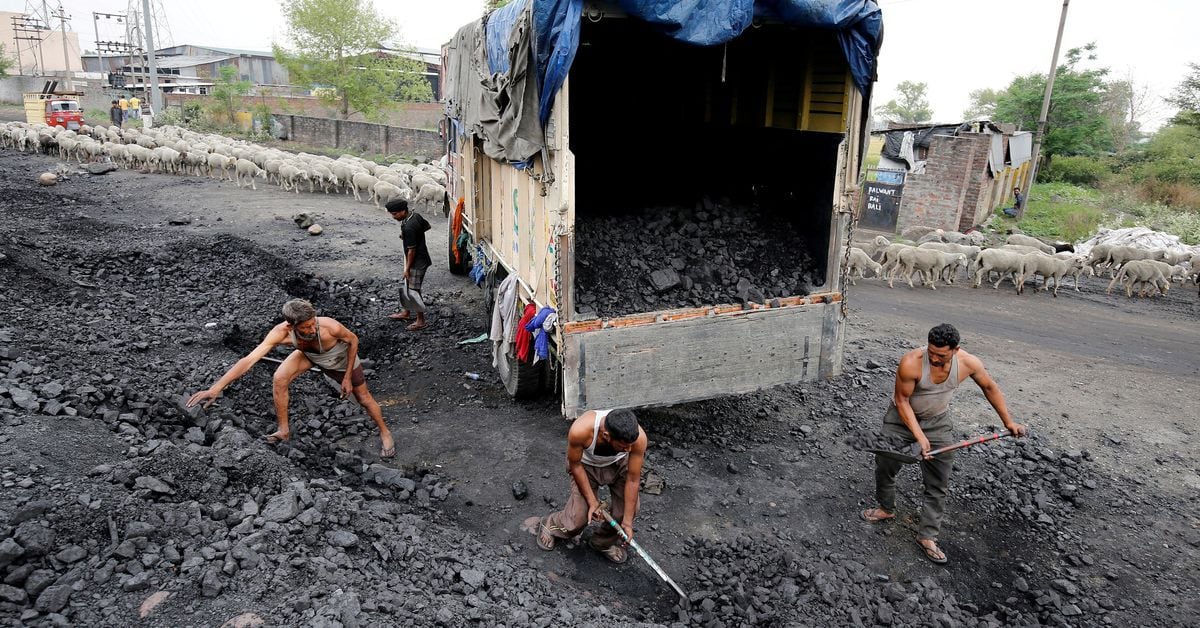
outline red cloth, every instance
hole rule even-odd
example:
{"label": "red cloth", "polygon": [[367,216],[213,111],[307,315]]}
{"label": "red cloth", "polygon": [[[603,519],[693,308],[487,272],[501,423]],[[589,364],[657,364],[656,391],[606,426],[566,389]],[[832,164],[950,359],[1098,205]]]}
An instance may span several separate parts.
{"label": "red cloth", "polygon": [[537,309],[535,305],[530,304],[525,307],[523,315],[518,324],[517,331],[514,342],[516,349],[516,356],[519,361],[523,363],[529,363],[533,352],[534,340],[533,334],[525,329],[526,325],[533,319],[536,314]]}

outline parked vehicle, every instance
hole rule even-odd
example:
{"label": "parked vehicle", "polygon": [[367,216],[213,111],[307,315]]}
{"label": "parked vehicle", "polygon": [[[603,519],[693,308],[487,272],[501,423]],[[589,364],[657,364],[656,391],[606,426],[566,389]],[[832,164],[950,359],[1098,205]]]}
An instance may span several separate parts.
{"label": "parked vehicle", "polygon": [[[869,93],[882,22],[874,2],[790,2],[804,7],[791,18],[764,19],[735,32],[705,32],[714,22],[660,28],[653,23],[655,0],[586,4],[578,14],[560,0],[526,0],[491,12],[485,20],[467,25],[443,49],[443,86],[446,97],[447,175],[449,199],[457,202],[449,232],[451,270],[465,274],[473,262],[519,278],[518,312],[527,304],[554,307],[559,318],[551,338],[552,359],[532,365],[506,355],[496,367],[509,393],[522,398],[552,389],[562,396],[562,413],[571,418],[589,409],[671,404],[833,376],[841,371],[844,328],[842,272],[869,111]],[[811,293],[744,303],[719,303],[606,318],[578,312],[577,255],[585,248],[605,245],[580,239],[574,227],[589,214],[665,199],[694,204],[698,193],[720,194],[770,193],[805,237],[822,279]],[[832,14],[847,7],[863,8],[855,19],[834,20]],[[615,260],[619,272],[642,272]],[[829,23],[812,23],[826,9]]]}

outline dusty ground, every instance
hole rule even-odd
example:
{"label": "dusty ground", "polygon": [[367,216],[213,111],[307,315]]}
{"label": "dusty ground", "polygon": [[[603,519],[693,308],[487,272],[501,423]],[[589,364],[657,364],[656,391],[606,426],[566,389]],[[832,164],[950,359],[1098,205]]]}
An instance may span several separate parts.
{"label": "dusty ground", "polygon": [[[412,335],[388,320],[399,265],[398,226],[384,213],[347,197],[244,190],[209,180],[119,172],[103,177],[75,176],[51,189],[28,187],[56,159],[0,151],[0,190],[5,196],[0,233],[0,303],[1,387],[55,378],[66,386],[63,400],[87,385],[101,390],[72,403],[82,418],[48,418],[46,401],[29,413],[0,390],[0,541],[33,520],[59,532],[50,558],[18,557],[3,574],[35,563],[73,594],[56,613],[0,595],[0,622],[211,626],[246,611],[278,624],[575,624],[652,623],[850,625],[881,623],[921,625],[1196,625],[1200,466],[1196,449],[1200,360],[1200,306],[1194,288],[1149,301],[1104,296],[1100,280],[1058,297],[984,289],[892,290],[868,279],[850,292],[845,374],[836,380],[644,412],[652,444],[647,467],[666,483],[661,495],[644,494],[638,538],[694,597],[684,609],[637,559],[615,568],[580,546],[542,553],[520,526],[566,499],[562,421],[553,400],[515,405],[491,372],[487,346],[456,344],[485,330],[480,294],[468,280],[445,273],[444,218],[427,212],[435,267],[425,280],[434,302],[431,330]],[[871,459],[843,443],[852,432],[875,425],[886,407],[897,357],[942,320],[955,323],[1004,388],[1012,410],[1036,435],[1026,443],[1003,442],[959,457],[942,540],[952,563],[937,567],[922,559],[913,540],[920,495],[916,472],[902,475],[901,521],[874,527],[856,518],[874,495]],[[269,431],[269,368],[261,366],[229,390],[200,430],[170,402],[207,385],[255,342],[288,294],[306,296],[361,334],[363,355],[374,363],[369,382],[399,440],[395,466],[417,487],[385,487],[362,467],[376,462],[377,438],[356,408],[332,398],[314,375],[294,388],[295,444],[274,450],[240,439]],[[298,477],[322,500],[325,522],[279,526],[228,514],[229,531],[207,529],[227,511],[258,512]],[[160,528],[138,566],[109,558],[117,574],[101,583],[111,522],[148,521]],[[959,432],[971,435],[997,423],[981,394],[968,383],[954,404]],[[170,508],[190,509],[200,536],[171,533]],[[290,221],[299,210],[315,215],[327,232],[310,238]],[[229,476],[221,493],[189,479],[214,467]],[[329,536],[344,527],[381,544],[388,554]],[[141,621],[137,607],[157,589],[173,595]],[[253,529],[262,559],[231,558]],[[174,493],[159,494],[134,476],[165,479]],[[89,556],[78,563],[56,553],[73,543]],[[530,488],[527,500],[515,501],[509,487],[520,479]],[[206,542],[217,557],[188,563]],[[487,574],[487,585],[473,585],[467,566]],[[167,547],[179,547],[184,562],[171,561]],[[30,587],[30,569],[12,587]],[[133,425],[115,413],[138,412]]]}

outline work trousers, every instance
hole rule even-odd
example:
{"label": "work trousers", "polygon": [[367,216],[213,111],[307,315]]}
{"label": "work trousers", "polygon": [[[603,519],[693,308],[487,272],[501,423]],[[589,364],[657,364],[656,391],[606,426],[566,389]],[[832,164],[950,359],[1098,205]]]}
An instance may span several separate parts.
{"label": "work trousers", "polygon": [[[932,459],[920,461],[924,485],[923,500],[918,537],[925,539],[937,539],[944,513],[944,502],[946,498],[955,452],[947,452]],[[886,512],[894,513],[896,497],[895,480],[904,463],[876,454],[876,497],[879,507]],[[917,420],[933,449],[957,442],[953,435],[953,428],[949,411],[939,415]],[[915,443],[916,438],[901,421],[897,410],[893,405],[884,417],[883,433],[905,444]]]}
{"label": "work trousers", "polygon": [[[574,538],[588,526],[588,504],[572,477],[570,479],[570,495],[564,508],[547,516],[543,523],[552,536],[562,539]],[[609,486],[611,493],[610,515],[620,524],[624,513],[624,493],[627,474],[627,457],[605,467],[594,467],[586,464],[582,465],[594,495],[600,486]],[[620,539],[617,531],[606,522],[593,533],[591,544],[598,549],[604,549],[617,543]]]}

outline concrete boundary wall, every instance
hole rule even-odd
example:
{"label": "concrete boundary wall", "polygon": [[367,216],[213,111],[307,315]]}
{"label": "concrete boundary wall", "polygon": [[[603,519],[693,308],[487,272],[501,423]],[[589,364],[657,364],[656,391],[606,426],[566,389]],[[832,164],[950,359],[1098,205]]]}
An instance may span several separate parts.
{"label": "concrete boundary wall", "polygon": [[394,154],[432,159],[440,157],[444,152],[443,140],[436,131],[391,126],[387,125],[294,115],[275,114],[274,118],[283,128],[288,140],[306,144],[325,146],[356,152],[390,155]]}

